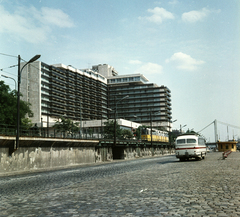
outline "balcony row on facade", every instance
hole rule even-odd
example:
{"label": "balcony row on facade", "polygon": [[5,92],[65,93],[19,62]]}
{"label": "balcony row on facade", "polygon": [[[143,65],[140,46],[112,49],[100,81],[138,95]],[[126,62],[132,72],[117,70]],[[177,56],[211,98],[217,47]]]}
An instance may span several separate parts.
{"label": "balcony row on facade", "polygon": [[[39,83],[40,87],[36,89],[41,91],[40,92],[25,94],[29,101],[37,109],[33,112],[41,111],[36,116],[35,122],[40,122],[42,116],[49,116],[56,118],[63,115],[74,120],[81,118],[85,120],[90,119],[110,118],[113,117],[116,106],[116,102],[126,95],[129,95],[128,99],[118,103],[118,114],[122,117],[124,116],[130,120],[134,120],[134,116],[138,117],[140,121],[149,122],[149,113],[161,110],[161,113],[155,117],[152,118],[153,121],[161,121],[166,122],[171,121],[171,91],[165,86],[158,86],[154,84],[147,84],[145,78],[140,82],[136,80],[136,75],[134,81],[128,85],[124,84],[122,87],[120,83],[107,83],[107,78],[99,74],[97,68],[93,71],[88,69],[84,70],[80,70],[76,69],[71,66],[66,66],[62,64],[50,65],[41,62],[37,64],[41,67],[35,67],[35,73],[31,72],[31,76],[35,77],[35,81]],[[126,78],[129,79],[135,75],[129,75],[122,78],[120,76],[111,79],[120,79],[120,81],[125,82]],[[23,79],[28,79],[29,72],[23,72]],[[24,83],[23,88],[24,88],[25,83],[31,83],[34,78]],[[107,111],[112,108],[112,112]],[[138,75],[142,78],[145,76]],[[36,102],[40,102],[39,106]]]}

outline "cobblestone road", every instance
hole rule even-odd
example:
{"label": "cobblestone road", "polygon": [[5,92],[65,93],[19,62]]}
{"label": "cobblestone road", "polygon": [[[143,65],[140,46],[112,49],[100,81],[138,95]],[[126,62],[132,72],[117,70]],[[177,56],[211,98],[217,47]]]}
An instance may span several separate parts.
{"label": "cobblestone road", "polygon": [[221,153],[216,152],[208,154],[206,159],[201,161],[193,161],[180,162],[173,156],[113,163],[91,167],[85,167],[74,169],[53,172],[33,174],[11,177],[0,177],[1,202],[0,216],[89,216],[93,217],[98,216],[240,216],[240,152],[230,154],[227,159],[222,160]]}

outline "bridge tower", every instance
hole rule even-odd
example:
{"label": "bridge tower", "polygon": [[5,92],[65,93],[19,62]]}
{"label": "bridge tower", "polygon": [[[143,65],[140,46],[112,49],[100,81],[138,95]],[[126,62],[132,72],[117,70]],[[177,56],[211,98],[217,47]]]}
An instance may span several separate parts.
{"label": "bridge tower", "polygon": [[214,123],[214,129],[215,139],[216,145],[218,140],[217,127],[217,121],[215,118]]}

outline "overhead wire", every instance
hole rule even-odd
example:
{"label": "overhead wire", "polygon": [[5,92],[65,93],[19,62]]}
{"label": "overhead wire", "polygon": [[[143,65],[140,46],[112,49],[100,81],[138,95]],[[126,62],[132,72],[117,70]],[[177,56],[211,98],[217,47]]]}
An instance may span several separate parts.
{"label": "overhead wire", "polygon": [[18,56],[10,55],[11,54],[0,53],[0,55],[8,56],[11,57],[18,58]]}
{"label": "overhead wire", "polygon": [[7,73],[13,76],[17,77],[18,76],[14,74],[6,71],[5,70],[1,70],[2,72]]}
{"label": "overhead wire", "polygon": [[0,71],[2,71],[6,69],[11,68],[18,66],[18,64],[17,64],[15,65],[14,65],[0,69]]}

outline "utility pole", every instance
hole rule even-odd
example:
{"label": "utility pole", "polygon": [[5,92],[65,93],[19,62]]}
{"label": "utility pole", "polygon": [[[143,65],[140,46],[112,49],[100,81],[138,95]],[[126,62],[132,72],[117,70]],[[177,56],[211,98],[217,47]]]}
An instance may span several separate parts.
{"label": "utility pole", "polygon": [[217,128],[217,121],[215,118],[214,122],[214,126],[215,138],[215,143],[217,144],[218,139]]}

